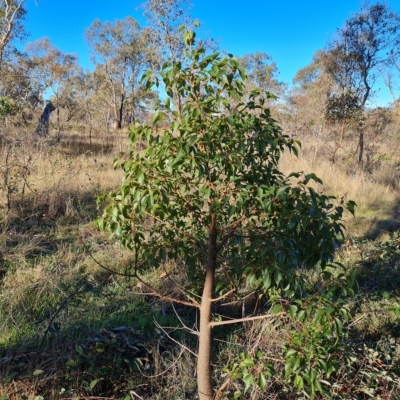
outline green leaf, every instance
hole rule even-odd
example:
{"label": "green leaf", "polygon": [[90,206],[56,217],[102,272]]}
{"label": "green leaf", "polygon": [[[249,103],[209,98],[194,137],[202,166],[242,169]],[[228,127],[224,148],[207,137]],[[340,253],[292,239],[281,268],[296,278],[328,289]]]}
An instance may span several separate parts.
{"label": "green leaf", "polygon": [[297,354],[297,350],[291,349],[290,349],[285,353],[285,357],[288,358],[295,354]]}
{"label": "green leaf", "polygon": [[304,322],[305,318],[305,310],[300,310],[297,314],[297,320],[301,322]]}
{"label": "green leaf", "polygon": [[160,112],[156,112],[153,117],[153,124],[156,125],[159,121],[161,118],[161,114]]}
{"label": "green leaf", "polygon": [[243,375],[243,381],[245,385],[244,392],[245,394],[251,386],[252,385],[254,384],[254,378],[252,374],[248,373],[244,374]]}
{"label": "green leaf", "polygon": [[304,184],[308,184],[310,180],[312,180],[320,184],[323,184],[322,180],[315,175],[314,173],[310,173],[305,176]]}
{"label": "green leaf", "polygon": [[272,315],[278,314],[279,313],[283,310],[283,306],[280,304],[275,304],[273,308],[270,313]]}
{"label": "green leaf", "polygon": [[300,375],[296,375],[295,379],[294,380],[294,385],[296,388],[296,389],[300,391],[301,390],[304,388],[304,383],[303,379]]}
{"label": "green leaf", "polygon": [[346,207],[349,212],[354,216],[355,214],[355,207],[357,207],[356,203],[353,201],[349,201],[346,203]]}
{"label": "green leaf", "polygon": [[290,186],[284,186],[280,188],[279,189],[277,192],[276,196],[281,198],[285,198],[287,196],[283,196],[287,193],[286,192],[289,187]]}
{"label": "green leaf", "polygon": [[338,335],[341,335],[343,330],[343,325],[342,321],[338,318],[337,317],[333,318],[335,319],[336,328],[337,328]]}
{"label": "green leaf", "polygon": [[76,344],[75,349],[78,353],[79,354],[86,357],[86,355],[85,355],[83,350],[81,346],[77,345]]}
{"label": "green leaf", "polygon": [[96,342],[96,343],[95,347],[97,352],[101,353],[105,351],[105,348],[104,343],[100,342]]}
{"label": "green leaf", "polygon": [[295,318],[298,308],[296,305],[291,305],[288,307],[289,311],[289,315],[293,318]]}
{"label": "green leaf", "polygon": [[317,389],[320,393],[324,393],[324,392],[323,388],[319,379],[315,379],[315,385]]}
{"label": "green leaf", "polygon": [[101,379],[98,379],[91,381],[90,385],[90,389],[93,389]]}
{"label": "green leaf", "polygon": [[243,360],[240,364],[240,366],[241,368],[254,366],[254,360],[250,358],[247,358]]}
{"label": "green leaf", "polygon": [[314,317],[313,322],[315,323],[319,322],[319,321],[324,314],[325,316],[326,310],[325,308],[321,308],[317,310]]}
{"label": "green leaf", "polygon": [[258,386],[259,386],[261,390],[264,390],[266,386],[266,379],[265,375],[261,372],[259,376],[258,382]]}
{"label": "green leaf", "polygon": [[38,369],[36,369],[32,374],[33,376],[37,376],[43,374],[44,372],[44,370]]}

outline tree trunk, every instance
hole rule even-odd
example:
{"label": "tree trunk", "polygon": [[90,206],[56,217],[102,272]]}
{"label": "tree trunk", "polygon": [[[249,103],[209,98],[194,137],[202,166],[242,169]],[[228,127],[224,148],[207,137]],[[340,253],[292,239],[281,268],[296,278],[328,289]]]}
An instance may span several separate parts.
{"label": "tree trunk", "polygon": [[363,160],[364,144],[364,133],[360,132],[359,137],[359,157],[358,161],[359,165],[362,165]]}
{"label": "tree trunk", "polygon": [[60,121],[60,114],[59,110],[61,109],[57,108],[57,139],[60,140],[60,134],[61,130]]}
{"label": "tree trunk", "polygon": [[118,130],[122,129],[123,114],[124,108],[125,95],[123,93],[121,96],[121,100],[119,108],[118,108],[116,104],[114,105],[115,121],[115,129]]}
{"label": "tree trunk", "polygon": [[208,260],[206,270],[206,274],[203,292],[200,309],[200,324],[199,345],[197,369],[197,376],[199,400],[213,400],[213,392],[211,370],[212,329],[210,325],[212,302],[217,256],[217,240],[216,215],[212,214],[209,231]]}
{"label": "tree trunk", "polygon": [[120,108],[118,108],[116,104],[114,107],[114,129],[117,130],[121,129],[122,127],[122,123],[120,117],[121,111],[122,113],[121,107],[122,109],[122,103]]}
{"label": "tree trunk", "polygon": [[117,118],[115,118],[114,127],[115,130],[120,130],[122,127],[121,122],[122,121]]}

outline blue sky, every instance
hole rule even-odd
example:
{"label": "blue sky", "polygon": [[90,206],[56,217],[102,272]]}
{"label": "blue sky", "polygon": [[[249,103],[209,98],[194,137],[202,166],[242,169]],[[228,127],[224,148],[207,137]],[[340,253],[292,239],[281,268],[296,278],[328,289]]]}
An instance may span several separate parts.
{"label": "blue sky", "polygon": [[[265,52],[273,57],[280,72],[280,80],[290,83],[298,70],[311,62],[313,54],[319,49],[324,48],[327,41],[343,24],[345,20],[359,10],[363,0],[338,0],[334,2],[325,0],[192,0],[191,16],[199,20],[203,29],[209,32],[209,36],[220,40],[220,48],[238,56],[253,52]],[[83,38],[84,32],[96,18],[105,21],[114,21],[129,15],[138,20],[142,27],[146,24],[142,10],[138,8],[144,0],[122,0],[113,2],[101,0],[27,0],[28,11],[26,29],[30,34],[28,42],[44,37],[49,37],[52,43],[62,51],[68,53],[77,53],[81,66],[90,67],[89,54]],[[387,2],[396,12],[400,11],[400,0],[394,0]],[[386,99],[385,91],[382,87],[380,98]]]}

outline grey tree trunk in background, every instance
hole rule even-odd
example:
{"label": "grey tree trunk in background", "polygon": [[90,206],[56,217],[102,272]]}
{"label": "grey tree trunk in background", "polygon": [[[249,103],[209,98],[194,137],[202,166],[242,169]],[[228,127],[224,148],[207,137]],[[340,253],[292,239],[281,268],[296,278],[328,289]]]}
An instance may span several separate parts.
{"label": "grey tree trunk in background", "polygon": [[51,112],[52,112],[56,109],[52,103],[53,102],[49,101],[46,106],[39,120],[39,122],[35,130],[35,134],[40,137],[44,137],[48,136],[49,132],[49,123]]}

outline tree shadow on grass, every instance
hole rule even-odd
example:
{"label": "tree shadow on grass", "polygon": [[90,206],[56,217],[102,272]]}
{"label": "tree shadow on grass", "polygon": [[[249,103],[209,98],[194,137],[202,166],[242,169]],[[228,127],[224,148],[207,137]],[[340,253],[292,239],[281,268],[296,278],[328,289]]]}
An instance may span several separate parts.
{"label": "tree shadow on grass", "polygon": [[365,236],[366,239],[375,240],[383,235],[388,233],[392,233],[400,230],[400,198],[398,198],[395,203],[386,215],[387,217],[383,219],[374,218],[371,223],[369,228]]}
{"label": "tree shadow on grass", "polygon": [[[383,362],[386,370],[398,375],[400,364],[400,360],[397,348],[400,340],[400,231],[396,230],[388,231],[388,222],[385,220],[376,222],[365,239],[355,243],[350,250],[358,253],[359,261],[351,266],[355,271],[355,279],[357,283],[357,291],[352,303],[353,326],[350,330],[350,336],[353,342],[377,355],[379,362]],[[397,218],[397,205],[392,211],[392,215]],[[371,237],[379,238],[381,240],[370,240]],[[383,229],[386,235],[381,234]]]}

